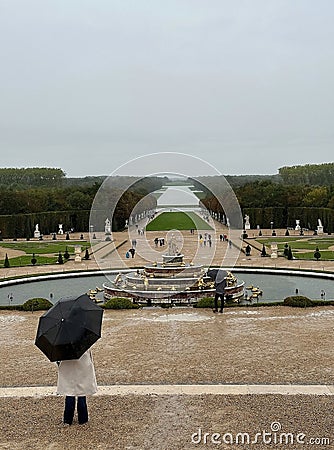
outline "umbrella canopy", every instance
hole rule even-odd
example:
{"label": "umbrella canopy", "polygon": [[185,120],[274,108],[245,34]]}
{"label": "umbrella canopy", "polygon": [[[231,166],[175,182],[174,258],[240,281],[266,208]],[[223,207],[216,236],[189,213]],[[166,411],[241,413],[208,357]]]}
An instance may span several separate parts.
{"label": "umbrella canopy", "polygon": [[222,282],[227,276],[227,271],[220,269],[209,269],[207,272],[207,276],[208,276],[212,279],[218,284]]}
{"label": "umbrella canopy", "polygon": [[74,298],[67,298],[61,299],[51,308],[40,317],[35,344],[48,358],[52,362],[56,361],[76,359],[80,358],[86,350],[90,348],[101,336],[101,330],[103,309],[92,301],[87,294]]}
{"label": "umbrella canopy", "polygon": [[226,281],[227,273],[225,270],[219,269],[212,269],[208,270],[207,275],[214,280],[215,280],[215,285],[216,293],[223,294],[225,293]]}

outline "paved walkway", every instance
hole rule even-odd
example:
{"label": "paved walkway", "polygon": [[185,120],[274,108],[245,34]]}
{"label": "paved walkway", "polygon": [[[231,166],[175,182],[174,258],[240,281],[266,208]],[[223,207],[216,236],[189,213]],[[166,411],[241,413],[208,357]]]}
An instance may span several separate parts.
{"label": "paved walkway", "polygon": [[[216,395],[266,395],[270,394],[277,395],[312,395],[321,396],[323,395],[330,396],[334,395],[334,385],[299,385],[285,384],[281,385],[267,384],[257,385],[241,384],[215,384],[203,385],[199,384],[191,385],[164,385],[123,385],[99,386],[98,391],[96,395],[103,396],[128,395],[199,395],[207,394]],[[3,397],[42,397],[56,395],[56,386],[36,386],[32,387],[28,387],[6,387],[0,388],[0,398]]]}
{"label": "paved walkway", "polygon": [[[125,252],[130,248],[131,237],[127,231],[113,233],[113,242],[108,242],[97,240],[94,246],[94,255],[90,260],[77,263],[72,260],[61,266],[57,265],[14,267],[8,269],[0,268],[0,279],[4,280],[10,277],[23,277],[31,275],[40,275],[44,273],[57,273],[92,270],[142,267],[147,264],[149,260],[161,260],[161,254],[166,250],[166,246],[155,248],[154,243],[154,237],[164,237],[167,232],[148,232],[143,236],[134,235],[138,242],[136,258],[125,259]],[[191,235],[189,231],[182,231],[184,242],[182,250],[188,263],[196,256],[197,261],[206,265],[220,265],[225,254],[224,265],[229,266],[227,242],[219,242],[219,234],[228,234],[226,226],[212,220],[215,228],[215,244],[212,249],[207,247],[199,248],[197,235]],[[253,249],[249,258],[242,252],[239,256],[235,267],[252,267],[277,269],[281,268],[303,270],[310,270],[334,272],[334,261],[288,260],[282,257],[275,259],[261,257],[260,251]],[[264,237],[271,237],[271,230],[262,230]],[[250,238],[258,236],[255,229],[248,232]],[[284,237],[285,230],[276,230],[278,237]],[[247,243],[240,240],[237,244],[245,248]],[[72,240],[80,238],[78,233],[71,236]],[[119,252],[114,250],[119,246]],[[290,235],[295,235],[293,230]],[[104,235],[99,237],[104,240]],[[67,241],[70,246],[72,241]]]}

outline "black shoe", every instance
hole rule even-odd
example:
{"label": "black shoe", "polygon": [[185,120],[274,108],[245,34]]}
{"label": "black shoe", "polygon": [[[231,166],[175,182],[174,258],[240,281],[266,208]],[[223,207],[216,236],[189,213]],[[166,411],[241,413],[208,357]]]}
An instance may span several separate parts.
{"label": "black shoe", "polygon": [[217,309],[213,309],[213,312],[216,313],[219,311]]}
{"label": "black shoe", "polygon": [[218,311],[221,313],[223,313],[223,310]]}

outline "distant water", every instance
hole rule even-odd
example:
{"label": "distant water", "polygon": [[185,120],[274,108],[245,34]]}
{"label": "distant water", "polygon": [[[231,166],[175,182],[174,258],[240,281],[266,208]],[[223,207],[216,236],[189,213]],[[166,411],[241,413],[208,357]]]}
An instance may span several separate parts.
{"label": "distant water", "polygon": [[157,201],[157,207],[172,206],[176,208],[179,206],[190,206],[199,207],[199,199],[188,186],[169,186],[160,196]]}

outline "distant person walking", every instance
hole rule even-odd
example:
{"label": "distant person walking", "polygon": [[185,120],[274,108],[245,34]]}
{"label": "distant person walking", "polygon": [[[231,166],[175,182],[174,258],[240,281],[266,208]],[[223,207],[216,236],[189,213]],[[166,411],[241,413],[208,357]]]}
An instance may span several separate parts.
{"label": "distant person walking", "polygon": [[91,395],[97,392],[97,386],[92,356],[90,350],[88,350],[78,359],[60,361],[59,366],[58,375],[57,394],[65,395],[65,406],[63,420],[63,425],[72,425],[74,417],[76,401],[77,396],[77,407],[78,421],[81,425],[88,422],[88,411],[86,397],[87,395]]}

